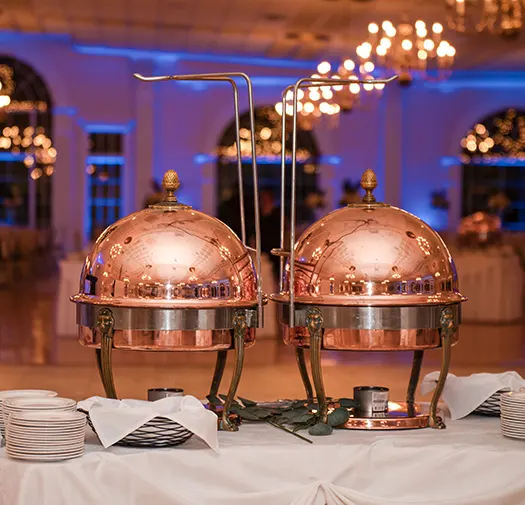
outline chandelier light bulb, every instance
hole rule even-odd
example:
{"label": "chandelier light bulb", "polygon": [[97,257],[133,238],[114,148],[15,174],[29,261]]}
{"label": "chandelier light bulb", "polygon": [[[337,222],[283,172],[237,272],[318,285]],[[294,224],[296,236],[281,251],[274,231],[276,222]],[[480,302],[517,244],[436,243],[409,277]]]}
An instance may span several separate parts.
{"label": "chandelier light bulb", "polygon": [[431,51],[433,50],[435,46],[434,41],[430,39],[426,39],[423,44],[423,48],[427,51]]}
{"label": "chandelier light bulb", "polygon": [[341,108],[339,104],[334,104],[333,107],[334,113],[336,113],[336,114],[340,112]]}
{"label": "chandelier light bulb", "polygon": [[329,113],[330,109],[331,109],[330,104],[329,104],[326,102],[321,102],[319,106],[319,110],[323,113]]}
{"label": "chandelier light bulb", "polygon": [[330,62],[324,61],[320,63],[319,64],[317,68],[318,72],[322,75],[324,75],[330,72],[331,68]]}
{"label": "chandelier light bulb", "polygon": [[374,84],[372,83],[365,83],[364,82],[363,87],[366,91],[370,91],[374,89]]}
{"label": "chandelier light bulb", "polygon": [[331,100],[333,97],[333,92],[329,89],[324,89],[322,92],[322,97],[326,100]]}
{"label": "chandelier light bulb", "polygon": [[374,85],[377,90],[383,90],[385,86],[385,84],[383,83],[378,83],[374,84]]}
{"label": "chandelier light bulb", "polygon": [[375,67],[374,63],[372,61],[368,61],[363,64],[363,67],[366,73],[370,73],[374,71]]}
{"label": "chandelier light bulb", "polygon": [[[343,85],[335,85],[331,88],[335,91],[342,91],[343,89]],[[339,75],[333,75],[331,78],[336,80],[341,78],[340,77]]]}
{"label": "chandelier light bulb", "polygon": [[353,83],[349,85],[349,91],[354,94],[358,94],[360,91],[360,85],[357,83]]}
{"label": "chandelier light bulb", "polygon": [[394,28],[392,22],[385,20],[382,24],[382,28],[385,32],[386,31],[390,28]]}
{"label": "chandelier light bulb", "polygon": [[385,29],[385,34],[389,37],[391,38],[395,36],[397,32],[395,27],[391,26],[393,27],[389,27],[386,31]]}
{"label": "chandelier light bulb", "polygon": [[403,40],[401,45],[402,47],[405,51],[409,51],[412,49],[413,45],[411,41],[407,39]]}
{"label": "chandelier light bulb", "polygon": [[437,34],[441,34],[443,31],[443,25],[440,23],[435,23],[432,25],[432,29],[433,33]]}
{"label": "chandelier light bulb", "polygon": [[309,99],[313,101],[317,101],[320,100],[321,96],[319,92],[317,90],[315,91],[311,91],[309,94]]}
{"label": "chandelier light bulb", "polygon": [[286,101],[292,101],[293,99],[293,92],[294,91],[291,90],[287,91],[286,96]]}
{"label": "chandelier light bulb", "polygon": [[297,92],[297,96],[298,100],[301,100],[304,96],[304,91],[302,89],[298,89]]}
{"label": "chandelier light bulb", "polygon": [[375,23],[370,23],[368,26],[368,30],[370,34],[377,34],[379,30],[379,26]]}
{"label": "chandelier light bulb", "polygon": [[297,104],[297,108],[298,112],[301,112],[303,110],[303,106],[302,102],[298,102]]}
{"label": "chandelier light bulb", "polygon": [[386,37],[385,37],[380,40],[380,45],[386,49],[389,49],[392,45],[392,43],[390,39]]}
{"label": "chandelier light bulb", "polygon": [[354,61],[350,59],[346,59],[345,61],[344,59],[343,66],[344,68],[349,71],[353,71],[355,69],[355,65]]}
{"label": "chandelier light bulb", "polygon": [[364,42],[361,46],[363,50],[369,53],[370,53],[372,49],[372,45],[368,42]]}
{"label": "chandelier light bulb", "polygon": [[0,107],[5,107],[9,105],[11,101],[11,98],[7,95],[0,95]]}
{"label": "chandelier light bulb", "polygon": [[447,46],[447,56],[453,58],[455,56],[456,52],[455,48],[453,46],[449,46],[448,48]]}
{"label": "chandelier light bulb", "polygon": [[385,47],[381,45],[376,48],[376,52],[378,56],[385,56],[387,52],[387,48],[385,48]]}
{"label": "chandelier light bulb", "polygon": [[437,49],[436,53],[439,58],[444,57],[448,54],[447,53],[448,48],[444,46],[440,45]]}
{"label": "chandelier light bulb", "polygon": [[304,111],[307,113],[311,113],[313,112],[315,108],[313,103],[309,102],[306,102],[303,107]]}
{"label": "chandelier light bulb", "polygon": [[428,54],[425,50],[421,49],[420,48],[417,55],[420,60],[426,60],[428,56]]}
{"label": "chandelier light bulb", "polygon": [[428,33],[425,27],[421,29],[417,29],[416,32],[417,37],[422,38],[422,39],[426,37],[428,34]]}
{"label": "chandelier light bulb", "polygon": [[421,30],[426,29],[426,25],[424,21],[420,20],[419,20],[415,22],[415,26],[416,30]]}

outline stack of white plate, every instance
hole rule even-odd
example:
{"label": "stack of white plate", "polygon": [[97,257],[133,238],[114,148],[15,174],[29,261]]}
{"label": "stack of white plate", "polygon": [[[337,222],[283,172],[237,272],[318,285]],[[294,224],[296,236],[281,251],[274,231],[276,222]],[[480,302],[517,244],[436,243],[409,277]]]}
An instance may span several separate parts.
{"label": "stack of white plate", "polygon": [[500,421],[502,434],[507,437],[525,440],[525,392],[509,392],[501,394],[501,405],[500,403],[501,414]]}
{"label": "stack of white plate", "polygon": [[3,438],[5,429],[2,411],[2,405],[4,400],[12,398],[21,397],[54,397],[58,396],[58,393],[54,391],[44,390],[8,390],[4,391],[0,391],[0,433]]}
{"label": "stack of white plate", "polygon": [[80,412],[72,411],[27,411],[23,412],[12,413],[6,426],[6,445],[8,457],[16,459],[35,461],[57,461],[71,459],[82,456],[84,452],[85,438],[86,416]]}

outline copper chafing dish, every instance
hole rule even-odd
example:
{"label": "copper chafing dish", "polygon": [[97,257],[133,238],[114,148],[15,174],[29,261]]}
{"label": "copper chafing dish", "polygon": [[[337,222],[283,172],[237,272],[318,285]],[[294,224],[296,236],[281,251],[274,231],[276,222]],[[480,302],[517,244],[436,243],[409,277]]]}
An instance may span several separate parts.
{"label": "copper chafing dish", "polygon": [[[326,420],[328,408],[321,369],[321,351],[325,349],[351,351],[413,351],[414,355],[404,414],[398,408],[388,414],[386,418],[362,419],[351,418],[345,427],[364,429],[435,427],[444,428],[444,423],[437,415],[437,406],[448,373],[451,346],[457,342],[460,319],[460,304],[466,299],[459,293],[456,270],[451,256],[441,237],[419,218],[401,209],[376,201],[373,192],[377,185],[376,175],[367,169],[360,184],[366,193],[362,202],[335,211],[313,224],[295,242],[295,187],[293,183],[291,193],[290,248],[286,252],[283,231],[280,248],[273,251],[280,256],[282,276],[280,292],[270,297],[278,305],[278,316],[285,343],[295,347],[298,365],[308,398],[312,400],[314,393],[305,363],[304,349],[310,348],[313,382],[322,417]],[[431,402],[429,415],[420,414],[414,401],[424,350],[443,348],[441,373]],[[296,171],[297,91],[301,87],[325,83],[341,83],[329,79],[299,80],[293,88],[292,182]],[[284,231],[285,218],[283,213],[280,220]],[[286,136],[283,126],[283,153]],[[285,200],[284,185],[281,196]],[[285,167],[283,154],[283,174]]]}
{"label": "copper chafing dish", "polygon": [[[173,76],[150,78],[137,77],[142,80],[213,80],[229,82],[232,86],[238,138],[239,130],[238,90],[234,77],[246,79],[251,117],[252,161],[254,183],[255,235],[256,246],[253,250],[246,245],[246,228],[243,197],[240,204],[242,240],[224,223],[178,201],[175,194],[180,182],[174,170],[165,173],[163,184],[166,194],[162,202],[123,218],[107,228],[98,239],[86,260],[81,276],[79,293],[71,299],[77,306],[77,320],[81,345],[95,349],[101,377],[107,397],[116,398],[111,359],[113,349],[140,351],[218,351],[210,395],[217,396],[229,350],[235,349],[234,372],[222,414],[221,427],[228,430],[236,429],[228,415],[242,373],[244,349],[254,344],[256,328],[262,325],[263,296],[260,277],[261,251],[252,89],[250,80],[243,74],[202,74],[189,76]],[[239,186],[241,196],[243,187],[241,153],[238,149]],[[251,254],[255,252],[256,270]]]}

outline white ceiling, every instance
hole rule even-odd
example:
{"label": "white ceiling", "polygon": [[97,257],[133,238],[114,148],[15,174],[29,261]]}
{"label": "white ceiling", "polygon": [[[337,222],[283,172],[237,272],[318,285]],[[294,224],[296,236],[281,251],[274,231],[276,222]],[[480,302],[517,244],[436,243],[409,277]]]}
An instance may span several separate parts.
{"label": "white ceiling", "polygon": [[[353,54],[355,47],[366,38],[368,22],[388,19],[395,21],[424,19],[428,24],[438,20],[446,24],[445,0],[163,0],[4,0],[0,5],[0,29],[65,34],[70,35],[76,43],[221,54],[240,54],[280,58],[309,59],[316,60]],[[492,67],[511,69],[525,68],[525,37],[512,41],[500,40],[494,36],[455,36],[451,34],[449,38],[457,46],[458,64],[461,68]]]}

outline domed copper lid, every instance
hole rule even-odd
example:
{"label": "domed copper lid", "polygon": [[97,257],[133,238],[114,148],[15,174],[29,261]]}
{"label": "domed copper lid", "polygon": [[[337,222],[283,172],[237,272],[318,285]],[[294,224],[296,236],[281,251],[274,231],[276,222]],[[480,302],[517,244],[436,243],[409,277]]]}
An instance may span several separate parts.
{"label": "domed copper lid", "polygon": [[123,218],[109,227],[101,234],[87,258],[80,278],[80,292],[71,299],[77,303],[127,307],[194,308],[251,307],[257,304],[257,277],[251,257],[247,249],[231,229],[220,221],[178,202],[175,193],[180,184],[176,172],[170,170],[164,176],[162,184],[167,194],[162,202]]}
{"label": "domed copper lid", "polygon": [[[366,193],[362,203],[351,205],[333,212],[315,223],[305,231],[295,245],[295,270],[294,291],[296,304],[363,306],[386,306],[437,305],[456,303],[466,300],[459,292],[456,270],[451,256],[444,242],[437,233],[419,218],[401,209],[385,204],[376,202],[373,191],[377,185],[375,174],[367,169],[360,184]],[[271,298],[276,301],[287,303],[289,299],[289,280],[290,266],[287,262],[284,275],[284,290]]]}

